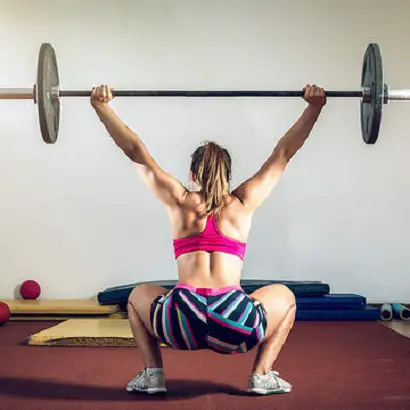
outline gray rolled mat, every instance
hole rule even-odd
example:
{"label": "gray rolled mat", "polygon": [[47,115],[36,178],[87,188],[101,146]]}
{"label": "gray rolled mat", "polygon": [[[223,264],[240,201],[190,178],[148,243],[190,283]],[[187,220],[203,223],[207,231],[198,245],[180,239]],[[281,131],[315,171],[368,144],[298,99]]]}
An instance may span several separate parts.
{"label": "gray rolled mat", "polygon": [[389,321],[392,320],[393,316],[393,312],[392,305],[388,303],[386,303],[382,305],[380,309],[381,315],[381,320],[385,321]]}

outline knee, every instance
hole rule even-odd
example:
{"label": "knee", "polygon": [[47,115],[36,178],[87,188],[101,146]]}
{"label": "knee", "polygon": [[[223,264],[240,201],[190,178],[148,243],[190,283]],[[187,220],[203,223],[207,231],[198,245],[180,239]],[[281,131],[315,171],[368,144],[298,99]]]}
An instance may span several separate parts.
{"label": "knee", "polygon": [[277,285],[280,286],[279,298],[282,303],[282,304],[288,308],[296,305],[296,299],[294,294],[287,286],[283,285]]}
{"label": "knee", "polygon": [[279,310],[285,314],[291,309],[296,309],[296,299],[294,294],[287,286],[280,284],[274,284],[276,285],[271,285],[272,289],[272,298],[275,302],[275,309]]}
{"label": "knee", "polygon": [[281,293],[283,298],[287,301],[292,304],[295,304],[296,302],[295,296],[292,290],[288,287],[284,285],[275,285],[280,287],[280,293]]}
{"label": "knee", "polygon": [[130,294],[128,300],[128,309],[130,305],[135,309],[138,309],[138,307],[141,301],[144,300],[144,296],[146,295],[148,289],[148,285],[146,284],[140,284],[135,287]]}

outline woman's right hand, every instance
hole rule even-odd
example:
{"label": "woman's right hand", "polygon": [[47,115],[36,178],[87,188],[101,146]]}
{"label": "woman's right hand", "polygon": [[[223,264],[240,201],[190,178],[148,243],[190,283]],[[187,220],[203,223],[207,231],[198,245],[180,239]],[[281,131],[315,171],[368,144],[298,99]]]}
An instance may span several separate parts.
{"label": "woman's right hand", "polygon": [[109,102],[113,99],[112,90],[109,86],[105,85],[102,85],[97,87],[93,87],[90,100],[91,104],[94,108],[97,108],[103,106],[107,106]]}
{"label": "woman's right hand", "polygon": [[319,109],[320,109],[326,104],[327,100],[326,95],[324,89],[315,85],[309,85],[308,83],[304,89],[304,100],[310,104],[310,105]]}

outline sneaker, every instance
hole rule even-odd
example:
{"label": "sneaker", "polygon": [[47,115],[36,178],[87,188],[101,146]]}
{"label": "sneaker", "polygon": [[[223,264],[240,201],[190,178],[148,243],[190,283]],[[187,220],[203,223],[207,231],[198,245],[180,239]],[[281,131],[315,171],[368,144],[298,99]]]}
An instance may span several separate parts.
{"label": "sneaker", "polygon": [[291,384],[279,377],[279,373],[271,370],[267,375],[256,375],[254,374],[249,377],[248,393],[251,393],[263,395],[274,394],[289,393],[292,388]]}
{"label": "sneaker", "polygon": [[162,393],[166,393],[165,380],[163,372],[155,372],[149,376],[146,369],[145,369],[137,373],[136,377],[127,384],[126,391],[131,392],[143,392],[151,394]]}

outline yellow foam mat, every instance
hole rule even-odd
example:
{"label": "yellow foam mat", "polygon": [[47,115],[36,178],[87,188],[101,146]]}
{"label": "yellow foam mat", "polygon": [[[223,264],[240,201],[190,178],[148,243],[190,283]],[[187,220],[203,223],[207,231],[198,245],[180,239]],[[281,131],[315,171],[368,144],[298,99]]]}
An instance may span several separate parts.
{"label": "yellow foam mat", "polygon": [[120,346],[135,346],[128,320],[118,319],[76,319],[74,320],[68,320],[55,326],[51,327],[29,337],[28,344],[33,345],[45,345],[82,346],[80,345],[89,346]]}
{"label": "yellow foam mat", "polygon": [[45,315],[27,314],[14,314],[10,317],[10,321],[20,322],[21,321],[25,322],[40,321],[58,321],[60,322],[65,320],[74,319],[97,319],[95,318],[104,319],[127,319],[127,316],[125,312],[116,312],[116,313],[105,315],[97,314],[99,315],[59,315],[49,314]]}
{"label": "yellow foam mat", "polygon": [[75,319],[73,320],[68,320],[55,326],[51,327],[29,337],[28,342],[29,345],[48,346],[52,345],[63,346],[136,346],[128,320],[120,319]]}
{"label": "yellow foam mat", "polygon": [[65,299],[27,300],[14,299],[10,300],[4,300],[2,301],[8,304],[12,315],[14,314],[57,315],[103,315],[115,313],[119,310],[117,305],[111,305],[101,306],[96,299]]}

